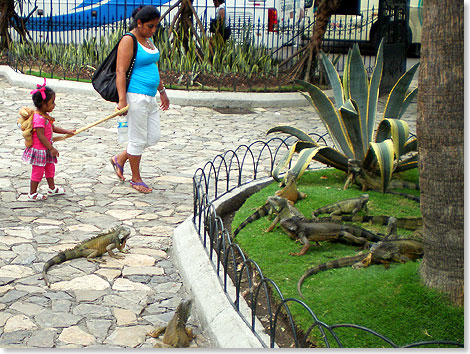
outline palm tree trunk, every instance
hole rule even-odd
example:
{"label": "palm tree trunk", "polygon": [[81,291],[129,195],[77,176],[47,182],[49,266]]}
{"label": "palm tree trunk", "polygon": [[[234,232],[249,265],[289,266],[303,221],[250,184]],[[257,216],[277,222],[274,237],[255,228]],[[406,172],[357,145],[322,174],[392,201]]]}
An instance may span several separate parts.
{"label": "palm tree trunk", "polygon": [[423,15],[421,62],[419,77],[419,83],[417,133],[419,144],[419,163],[421,198],[421,206],[424,228],[424,256],[421,268],[421,277],[426,285],[448,293],[455,304],[463,305],[464,297],[464,70],[464,5],[462,0],[428,0],[424,2]]}

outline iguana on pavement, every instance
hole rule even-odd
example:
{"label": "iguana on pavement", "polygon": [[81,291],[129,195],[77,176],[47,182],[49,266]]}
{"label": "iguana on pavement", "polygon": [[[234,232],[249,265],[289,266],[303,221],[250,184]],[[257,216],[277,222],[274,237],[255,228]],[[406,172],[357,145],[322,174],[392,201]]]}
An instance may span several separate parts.
{"label": "iguana on pavement", "polygon": [[261,218],[270,214],[274,214],[276,215],[273,221],[270,225],[265,231],[270,232],[274,229],[279,221],[294,216],[304,217],[302,213],[295,208],[287,199],[277,196],[271,196],[267,198],[267,202],[262,206],[258,208],[255,212],[242,222],[236,229],[233,234],[234,239],[238,233],[248,224],[253,222]]}
{"label": "iguana on pavement", "polygon": [[60,252],[45,263],[43,269],[43,277],[47,286],[50,287],[50,282],[49,282],[46,274],[48,269],[52,266],[76,258],[85,257],[89,260],[93,261],[93,258],[98,257],[107,252],[112,258],[122,258],[111,251],[115,248],[122,252],[125,253],[124,249],[126,242],[130,235],[131,231],[128,227],[120,226],[115,228],[84,241],[73,248]]}
{"label": "iguana on pavement", "polygon": [[423,256],[423,242],[413,239],[396,239],[396,223],[393,227],[393,219],[389,225],[388,236],[383,240],[372,245],[368,252],[327,262],[314,267],[306,271],[299,280],[297,284],[298,293],[303,297],[301,290],[301,286],[303,282],[308,276],[313,275],[319,272],[337,268],[351,266],[354,268],[363,268],[373,264],[384,264],[385,268],[388,268],[391,262],[400,262],[404,263],[411,260],[415,260]]}
{"label": "iguana on pavement", "polygon": [[[316,220],[319,222],[350,222],[369,223],[381,225],[388,225],[391,216],[381,215],[377,216],[363,215],[337,215],[333,216],[321,217]],[[416,230],[422,227],[423,223],[421,217],[401,217],[397,219],[397,227],[406,229],[411,230]]]}
{"label": "iguana on pavement", "polygon": [[310,242],[316,242],[318,245],[320,241],[333,241],[331,240],[345,241],[349,243],[361,245],[364,249],[368,248],[369,242],[370,241],[376,242],[382,240],[378,236],[365,229],[356,226],[348,225],[344,225],[333,223],[320,223],[295,216],[288,219],[281,220],[280,224],[282,229],[293,239],[297,239],[304,245],[299,253],[291,253],[291,255],[300,256],[306,253],[310,246]]}
{"label": "iguana on pavement", "polygon": [[[182,300],[176,310],[174,315],[167,325],[167,326],[158,328],[147,334],[154,338],[158,337],[164,332],[163,342],[167,347],[180,348],[189,347],[190,343],[195,337],[191,328],[187,328],[186,324],[190,315],[190,311],[192,303],[192,300]],[[158,343],[154,347],[161,347]]]}
{"label": "iguana on pavement", "polygon": [[317,209],[312,212],[312,217],[315,217],[321,214],[339,215],[344,214],[355,214],[363,209],[367,212],[368,211],[367,204],[369,200],[369,194],[363,194],[359,197],[342,200],[332,204],[327,205],[323,207]]}
{"label": "iguana on pavement", "polygon": [[296,176],[293,172],[289,171],[288,170],[285,181],[285,186],[283,189],[276,191],[275,195],[287,199],[293,204],[298,200],[300,199],[304,199],[308,196],[305,193],[298,191],[296,181]]}

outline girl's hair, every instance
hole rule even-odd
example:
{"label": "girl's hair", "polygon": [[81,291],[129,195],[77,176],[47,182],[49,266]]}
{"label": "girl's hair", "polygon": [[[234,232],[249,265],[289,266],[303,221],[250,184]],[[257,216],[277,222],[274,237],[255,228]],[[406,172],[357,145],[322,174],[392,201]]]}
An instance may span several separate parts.
{"label": "girl's hair", "polygon": [[35,107],[39,108],[43,105],[42,104],[50,100],[55,94],[55,92],[50,88],[44,85],[44,89],[40,89],[45,93],[45,98],[43,98],[42,92],[38,90],[32,94],[32,99],[35,106]]}
{"label": "girl's hair", "polygon": [[155,6],[149,5],[145,5],[147,6],[141,6],[133,10],[131,17],[132,19],[131,23],[129,26],[129,31],[137,27],[137,20],[141,20],[142,23],[145,23],[155,19],[160,18],[160,13]]}

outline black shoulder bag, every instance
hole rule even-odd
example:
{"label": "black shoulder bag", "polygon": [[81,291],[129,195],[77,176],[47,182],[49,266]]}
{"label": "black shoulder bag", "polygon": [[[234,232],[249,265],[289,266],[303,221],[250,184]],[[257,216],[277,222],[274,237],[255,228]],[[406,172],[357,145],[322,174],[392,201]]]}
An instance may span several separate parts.
{"label": "black shoulder bag", "polygon": [[[119,41],[94,73],[92,79],[92,84],[94,88],[105,100],[113,102],[119,102],[119,97],[116,85],[116,65],[118,48],[120,41]],[[130,35],[133,39],[134,43],[134,48],[133,57],[126,74],[126,88],[129,84],[130,78],[136,57],[137,49],[137,38],[131,33],[126,33],[123,37],[126,35]]]}

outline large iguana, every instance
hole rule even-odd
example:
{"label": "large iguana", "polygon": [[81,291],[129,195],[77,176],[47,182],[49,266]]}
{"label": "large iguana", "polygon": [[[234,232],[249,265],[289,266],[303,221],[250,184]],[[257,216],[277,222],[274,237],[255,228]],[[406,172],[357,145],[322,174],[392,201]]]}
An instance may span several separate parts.
{"label": "large iguana", "polygon": [[336,240],[361,245],[364,249],[368,248],[369,242],[370,241],[376,242],[381,240],[381,238],[367,230],[356,226],[348,225],[344,225],[333,223],[320,223],[295,216],[288,219],[281,220],[280,224],[282,229],[293,239],[297,239],[304,245],[299,253],[291,253],[291,255],[300,256],[306,253],[310,246],[310,242],[316,242],[318,245],[320,241],[329,241]]}
{"label": "large iguana", "polygon": [[[321,217],[316,220],[319,222],[348,222],[369,223],[381,225],[388,225],[391,216],[381,215],[376,216],[364,215],[337,215],[333,216]],[[396,218],[397,222],[397,227],[406,229],[411,230],[416,230],[422,227],[423,223],[421,217],[400,217]]]}
{"label": "large iguana", "polygon": [[301,286],[303,282],[308,276],[313,275],[319,272],[337,268],[351,266],[354,268],[363,268],[373,264],[383,264],[387,269],[391,262],[400,262],[404,263],[411,260],[420,259],[423,255],[423,242],[413,239],[397,239],[396,228],[391,226],[387,237],[383,240],[372,245],[368,252],[327,262],[314,267],[306,271],[299,280],[297,284],[298,293],[303,297],[301,290]]}
{"label": "large iguana", "polygon": [[84,241],[73,248],[60,252],[45,263],[43,269],[43,277],[47,286],[50,287],[50,282],[49,282],[46,274],[48,269],[55,264],[59,264],[72,259],[83,257],[85,257],[89,260],[93,261],[93,258],[98,257],[107,252],[112,258],[120,258],[123,256],[119,256],[113,253],[112,249],[117,249],[122,252],[125,253],[124,249],[126,242],[130,235],[131,231],[128,227],[120,226],[115,228]]}
{"label": "large iguana", "polygon": [[355,214],[363,209],[367,212],[368,211],[367,204],[369,200],[369,194],[362,194],[360,197],[345,199],[332,204],[327,205],[323,207],[317,209],[312,212],[312,217],[315,217],[321,214],[339,215],[344,214]]}
{"label": "large iguana", "polygon": [[273,221],[270,225],[265,231],[270,233],[275,227],[280,220],[296,216],[300,217],[304,217],[302,213],[295,208],[287,199],[277,196],[271,196],[267,198],[267,202],[262,206],[256,209],[256,211],[242,222],[236,229],[233,233],[234,238],[246,225],[255,221],[261,218],[270,214],[274,214],[276,215]]}
{"label": "large iguana", "polygon": [[[159,337],[164,332],[163,343],[168,347],[178,348],[189,347],[190,342],[195,338],[191,328],[187,328],[186,324],[190,315],[190,311],[192,303],[192,300],[182,300],[178,306],[173,317],[169,322],[167,326],[158,328],[147,334],[150,336],[155,338]],[[162,346],[157,343],[154,347],[158,347]]]}
{"label": "large iguana", "polygon": [[292,204],[296,202],[296,201],[300,199],[304,199],[308,196],[305,193],[298,191],[296,181],[296,176],[293,172],[289,171],[288,170],[285,180],[285,185],[283,189],[276,191],[275,195],[284,198],[288,199]]}

